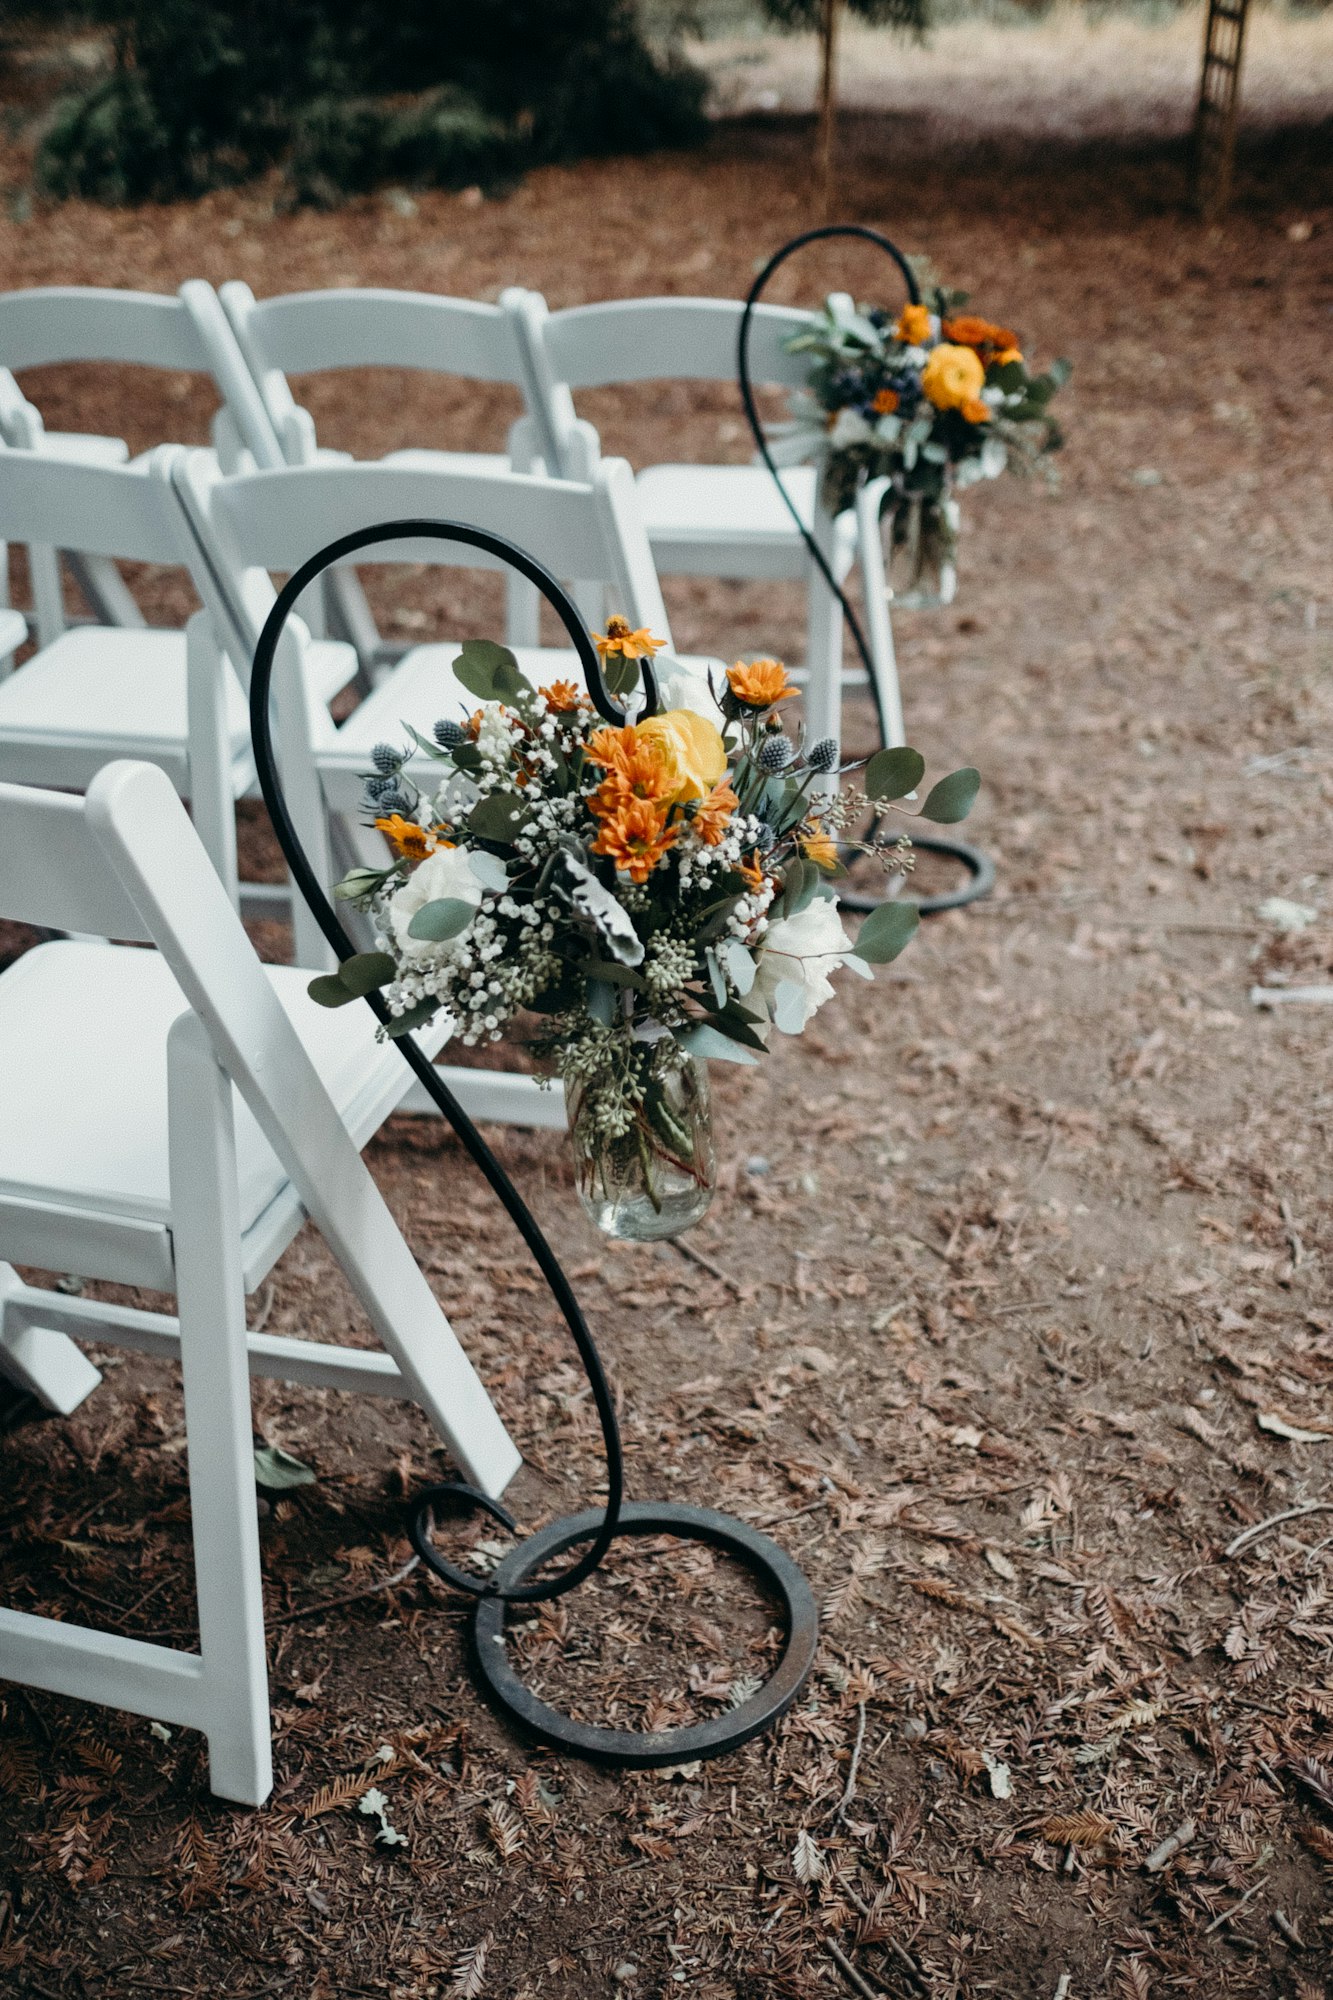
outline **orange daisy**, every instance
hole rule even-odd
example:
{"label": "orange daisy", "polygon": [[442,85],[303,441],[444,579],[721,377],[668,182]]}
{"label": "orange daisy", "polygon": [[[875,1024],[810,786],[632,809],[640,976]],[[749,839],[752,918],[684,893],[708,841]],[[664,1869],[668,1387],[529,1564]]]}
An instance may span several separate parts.
{"label": "orange daisy", "polygon": [[739,865],[739,870],[750,889],[756,891],[762,888],[766,877],[756,848],[748,861],[742,860]]}
{"label": "orange daisy", "polygon": [[727,679],[733,695],[746,706],[757,710],[768,709],[787,699],[796,697],[798,691],[788,680],[785,667],[776,660],[763,659],[749,663],[738,662],[727,671]]}
{"label": "orange daisy", "polygon": [[439,846],[453,844],[441,841],[417,823],[396,813],[375,820],[374,826],[384,834],[400,857],[415,861],[422,860]]}
{"label": "orange daisy", "polygon": [[800,836],[800,845],[804,856],[820,867],[831,870],[837,866],[838,860],[836,844],[819,819],[809,821],[809,829]]}
{"label": "orange daisy", "polygon": [[618,871],[627,873],[634,884],[642,884],[676,839],[678,828],[666,826],[664,812],[654,801],[643,799],[631,799],[604,823],[597,839],[591,846],[590,853],[611,857]]}
{"label": "orange daisy", "polygon": [[588,761],[608,769],[618,768],[632,758],[638,746],[637,729],[631,724],[620,727],[607,726],[597,729],[587,742],[585,753]]}
{"label": "orange daisy", "polygon": [[979,398],[966,398],[959,407],[959,413],[965,420],[974,424],[990,422],[992,413],[989,406]]}
{"label": "orange daisy", "polygon": [[582,705],[583,693],[577,684],[566,681],[558,681],[543,688],[543,697],[548,710],[554,713],[566,713],[576,710]]}
{"label": "orange daisy", "polygon": [[945,341],[973,348],[987,364],[1000,359],[1021,359],[1016,334],[1011,330],[972,315],[961,315],[945,322],[942,330]]}
{"label": "orange daisy", "polygon": [[676,775],[659,744],[651,741],[639,741],[633,749],[607,770],[606,778],[588,800],[589,808],[599,817],[611,816],[632,800],[664,801],[674,793],[677,787]]}
{"label": "orange daisy", "polygon": [[880,415],[892,414],[898,409],[900,399],[897,391],[890,388],[882,388],[877,392],[872,405],[875,412]]}
{"label": "orange daisy", "polygon": [[632,629],[625,618],[617,615],[608,618],[605,634],[593,634],[598,653],[604,659],[617,655],[628,660],[652,659],[657,652],[664,649],[666,642],[653,638],[647,628]]}
{"label": "orange daisy", "polygon": [[739,805],[739,799],[725,779],[714,788],[695,810],[691,824],[705,844],[715,847],[724,837],[727,824]]}

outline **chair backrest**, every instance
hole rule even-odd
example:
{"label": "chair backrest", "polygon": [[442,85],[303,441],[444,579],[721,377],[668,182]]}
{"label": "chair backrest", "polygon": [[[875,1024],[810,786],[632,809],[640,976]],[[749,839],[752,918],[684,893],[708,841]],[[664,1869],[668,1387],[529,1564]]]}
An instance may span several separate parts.
{"label": "chair backrest", "polygon": [[306,462],[295,414],[300,410],[286,376],[368,366],[406,369],[512,385],[520,391],[526,412],[534,411],[533,387],[515,306],[526,295],[513,288],[492,304],[432,294],[386,289],[339,289],[281,295],[258,302],[247,284],[235,280],[222,286],[220,300],[290,463]]}
{"label": "chair backrest", "polygon": [[[172,296],[96,287],[48,287],[0,294],[0,367],[10,371],[66,362],[116,362],[168,370],[206,373],[213,378],[240,439],[259,465],[274,466],[282,463],[278,440],[215,291],[203,280],[189,280]],[[40,435],[10,436],[10,442],[40,447]]]}
{"label": "chair backrest", "polygon": [[[172,472],[198,543],[195,584],[212,614],[230,625],[219,635],[229,651],[252,650],[273,595],[269,572],[290,572],[334,539],[346,533],[399,519],[461,522],[507,537],[562,579],[606,583],[623,615],[670,641],[667,617],[627,463],[605,459],[587,484],[512,473],[420,470],[376,464],[333,464],[222,479],[210,454],[194,452],[177,459]],[[381,545],[358,553],[351,563],[415,563],[504,570],[504,562],[464,545],[422,540]]]}
{"label": "chair backrest", "polygon": [[0,916],[14,922],[141,943],[152,941],[146,922],[89,827],[83,796],[0,783],[0,852],[5,860],[0,872]]}
{"label": "chair backrest", "polygon": [[[586,463],[586,455],[574,452],[575,420],[571,390],[653,380],[736,381],[743,302],[728,299],[663,297],[617,300],[550,312],[535,294],[525,294],[515,308],[528,350],[528,363],[545,423],[557,440],[556,464],[567,472]],[[813,321],[811,312],[759,304],[752,315],[748,349],[752,382],[794,387],[804,383],[809,366],[802,356],[786,353],[784,342]]]}
{"label": "chair backrest", "polygon": [[120,466],[88,466],[58,459],[42,452],[0,446],[0,541],[42,544],[115,559],[190,567],[194,558],[193,544],[172,486],[170,470],[184,448],[168,444],[157,448],[142,471]]}

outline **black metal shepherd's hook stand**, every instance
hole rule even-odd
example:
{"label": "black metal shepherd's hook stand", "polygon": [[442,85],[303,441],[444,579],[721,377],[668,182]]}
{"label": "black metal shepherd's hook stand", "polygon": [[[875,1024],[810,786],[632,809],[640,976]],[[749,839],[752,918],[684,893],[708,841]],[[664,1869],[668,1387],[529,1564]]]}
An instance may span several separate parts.
{"label": "black metal shepherd's hook stand", "polygon": [[[607,1466],[607,1504],[554,1522],[518,1546],[483,1581],[442,1557],[432,1538],[436,1505],[451,1502],[482,1508],[512,1532],[517,1526],[505,1507],[461,1480],[436,1484],[414,1496],[408,1532],[420,1559],[446,1583],[476,1600],[472,1629],[476,1662],[491,1698],[543,1743],[607,1763],[638,1768],[677,1764],[730,1751],[771,1726],[793,1702],[814,1662],[819,1616],[804,1574],[774,1542],[747,1524],[711,1510],[673,1503],[625,1503],[623,1454],[612,1394],[596,1345],[565,1272],[530,1209],[427,1055],[409,1033],[395,1044],[500,1201],[535,1261],[572,1336],[598,1412]],[[549,1601],[574,1589],[600,1565],[617,1536],[647,1534],[706,1541],[736,1558],[770,1590],[781,1608],[786,1640],[775,1672],[756,1693],[724,1716],[693,1726],[652,1733],[592,1727],[575,1721],[531,1694],[509,1665],[505,1647],[504,1606]],[[583,667],[589,693],[598,713],[615,726],[628,719],[607,691],[599,656],[570,597],[543,566],[512,542],[464,523],[405,519],[343,536],[312,556],[287,581],[266,621],[255,652],[250,695],[252,743],[262,794],[293,880],[340,961],[356,951],[306,856],[288,810],[274,756],[270,716],[271,681],[279,639],[297,599],[325,570],[378,543],[425,539],[467,545],[514,568],[543,594],[561,620]],[[552,1577],[539,1578],[544,1565],[585,1543],[584,1553]],[[649,661],[642,662],[647,713],[656,712],[659,694]],[[365,997],[383,1025],[392,1019],[378,992]]]}
{"label": "black metal shepherd's hook stand", "polygon": [[[832,238],[864,239],[885,252],[897,266],[911,304],[921,303],[920,287],[907,259],[892,241],[876,230],[861,224],[830,224],[803,232],[780,247],[759,271],[747,296],[738,336],[738,381],[746,415],[759,453],[816,566],[840,604],[864,668],[874,700],[881,743],[888,747],[889,735],[876,674],[861,623],[826,556],[806,524],[785,485],[774,460],[755,403],[749,363],[749,338],[754,309],[773,275],[788,258],[812,242]],[[969,877],[959,889],[920,900],[917,906],[923,916],[960,907],[987,895],[994,885],[995,869],[989,857],[968,843],[947,836],[913,834],[913,847],[944,855],[961,864]],[[839,888],[838,901],[853,912],[866,912],[878,906],[887,897]]]}

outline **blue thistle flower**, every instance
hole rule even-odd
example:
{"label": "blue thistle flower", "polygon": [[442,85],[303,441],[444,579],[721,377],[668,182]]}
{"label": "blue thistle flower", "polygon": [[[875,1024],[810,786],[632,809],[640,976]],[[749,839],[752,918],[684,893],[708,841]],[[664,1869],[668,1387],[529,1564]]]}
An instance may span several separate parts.
{"label": "blue thistle flower", "polygon": [[785,734],[779,733],[766,736],[757,750],[755,760],[758,768],[765,773],[771,775],[782,771],[793,758],[793,746]]}
{"label": "blue thistle flower", "polygon": [[808,767],[815,772],[824,773],[832,771],[837,763],[838,753],[838,744],[834,737],[826,737],[819,740],[808,749],[806,759]]}
{"label": "blue thistle flower", "polygon": [[443,749],[451,750],[460,746],[466,739],[466,730],[454,720],[444,719],[434,723],[433,733],[436,741]]}
{"label": "blue thistle flower", "polygon": [[372,760],[380,773],[390,777],[396,775],[401,768],[403,761],[403,754],[390,745],[382,742],[374,746],[371,753]]}

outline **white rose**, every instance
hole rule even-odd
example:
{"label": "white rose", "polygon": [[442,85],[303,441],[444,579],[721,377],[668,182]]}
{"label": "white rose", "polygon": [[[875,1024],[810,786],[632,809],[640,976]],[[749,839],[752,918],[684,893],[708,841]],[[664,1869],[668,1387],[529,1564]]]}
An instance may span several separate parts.
{"label": "white rose", "polygon": [[454,954],[467,938],[468,930],[442,944],[409,936],[409,925],[416,914],[430,902],[447,898],[468,903],[475,909],[481,904],[483,885],[474,872],[471,859],[465,849],[441,847],[423,860],[388,903],[388,915],[396,947],[402,960],[417,961]]}
{"label": "white rose", "polygon": [[839,411],[828,438],[829,448],[836,451],[871,441],[874,435],[873,428],[859,412],[850,408],[844,408]]}
{"label": "white rose", "polygon": [[834,993],[830,975],[841,966],[852,947],[832,899],[818,896],[798,915],[771,921],[762,939],[754,987],[748,1005],[759,998],[773,1023],[785,1034],[800,1034],[819,1007]]}

